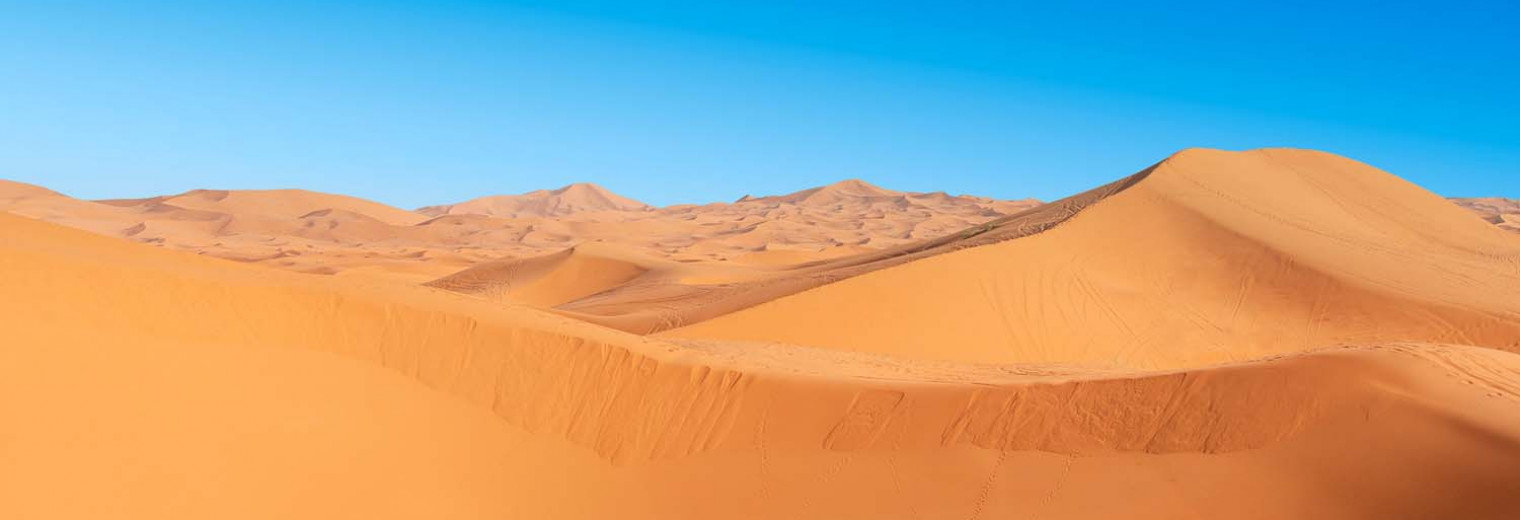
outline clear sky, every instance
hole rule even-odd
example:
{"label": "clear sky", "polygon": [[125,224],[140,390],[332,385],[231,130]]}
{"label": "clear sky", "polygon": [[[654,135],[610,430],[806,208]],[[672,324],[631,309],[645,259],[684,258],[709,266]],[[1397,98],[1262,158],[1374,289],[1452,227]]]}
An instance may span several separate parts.
{"label": "clear sky", "polygon": [[408,207],[591,181],[654,204],[731,200],[745,194],[780,194],[854,176],[894,189],[1053,199],[1132,173],[1181,148],[1293,146],[1328,150],[1372,163],[1448,196],[1520,196],[1520,8],[1509,1],[1067,2],[737,1],[608,2],[589,1],[73,2],[0,0],[0,177],[36,183],[84,198],[144,196],[202,188],[301,188],[350,194]]}

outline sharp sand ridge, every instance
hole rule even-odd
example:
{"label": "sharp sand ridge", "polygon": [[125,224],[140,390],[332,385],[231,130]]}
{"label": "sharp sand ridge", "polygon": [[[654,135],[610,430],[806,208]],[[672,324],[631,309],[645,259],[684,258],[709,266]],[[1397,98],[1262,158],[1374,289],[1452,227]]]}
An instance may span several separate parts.
{"label": "sharp sand ridge", "polygon": [[[706,518],[1175,518],[1180,517],[1513,518],[1520,509],[1520,357],[1518,239],[1393,176],[1326,154],[1285,150],[1230,153],[1195,149],[1096,191],[923,243],[798,266],[698,266],[604,245],[581,246],[555,256],[494,263],[431,287],[358,277],[304,275],[137,244],[10,215],[0,215],[0,313],[8,338],[0,353],[0,412],[11,424],[0,439],[0,517]],[[644,337],[584,320],[564,303],[616,299],[634,317],[640,302],[621,287],[721,287],[718,316],[691,315],[684,296],[642,302],[695,323]]]}

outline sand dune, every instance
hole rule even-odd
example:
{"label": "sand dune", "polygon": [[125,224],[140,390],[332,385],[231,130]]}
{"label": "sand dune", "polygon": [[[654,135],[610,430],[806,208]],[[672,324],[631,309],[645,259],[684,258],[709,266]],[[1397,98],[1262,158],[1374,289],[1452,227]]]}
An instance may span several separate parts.
{"label": "sand dune", "polygon": [[563,216],[577,213],[608,211],[640,211],[651,209],[646,204],[621,196],[593,183],[577,183],[553,190],[539,190],[519,195],[500,195],[483,197],[456,204],[420,208],[416,212],[430,216],[453,215],[479,215],[507,218]]}
{"label": "sand dune", "polygon": [[1513,466],[1520,461],[1520,356],[1462,346],[1393,344],[1179,372],[1127,373],[1032,365],[996,366],[922,362],[797,347],[646,339],[542,313],[427,289],[290,274],[135,245],[13,217],[0,216],[0,272],[8,296],[0,301],[8,332],[0,405],[8,422],[0,508],[7,517],[403,517],[696,518],[774,516],[811,518],[1002,517],[1035,513],[1047,518],[1229,516],[1245,507],[1262,517],[1419,518],[1503,518],[1516,511]]}
{"label": "sand dune", "polygon": [[[1032,352],[1047,337],[1063,338],[1075,333],[1085,342],[1109,345],[1088,353],[1088,361],[1143,366],[1172,366],[1168,363],[1217,362],[1277,353],[1284,347],[1256,347],[1266,343],[1280,344],[1271,338],[1281,326],[1291,323],[1295,329],[1304,331],[1298,342],[1302,346],[1355,343],[1366,334],[1365,326],[1355,323],[1374,323],[1387,316],[1416,315],[1412,320],[1396,320],[1411,329],[1389,337],[1423,341],[1469,341],[1465,334],[1495,334],[1502,339],[1512,325],[1484,317],[1483,313],[1465,313],[1467,317],[1451,317],[1446,305],[1402,306],[1396,294],[1367,300],[1384,302],[1379,309],[1364,309],[1359,305],[1333,311],[1355,317],[1345,329],[1302,326],[1309,321],[1337,321],[1339,317],[1308,318],[1321,306],[1331,305],[1332,301],[1314,301],[1322,291],[1327,299],[1340,297],[1341,281],[1317,273],[1320,266],[1298,266],[1270,243],[1253,243],[1255,237],[1239,237],[1237,231],[1222,228],[1212,215],[1194,215],[1198,211],[1173,204],[1155,204],[1137,199],[1158,197],[1155,193],[1157,186],[1174,191],[1167,196],[1197,198],[1197,193],[1185,193],[1161,184],[1171,183],[1180,162],[1196,163],[1192,166],[1227,172],[1223,175],[1245,176],[1257,173],[1268,179],[1276,177],[1287,180],[1281,190],[1289,190],[1274,200],[1257,200],[1258,206],[1276,207],[1311,206],[1340,207],[1339,199],[1360,197],[1361,181],[1370,182],[1376,189],[1384,178],[1401,202],[1382,208],[1371,206],[1384,203],[1380,199],[1358,210],[1372,215],[1332,215],[1333,220],[1320,222],[1321,215],[1269,215],[1257,219],[1297,218],[1297,226],[1261,239],[1286,240],[1296,244],[1304,242],[1297,235],[1337,234],[1358,233],[1362,246],[1346,247],[1323,260],[1343,268],[1361,261],[1359,247],[1378,251],[1405,247],[1405,243],[1381,243],[1407,239],[1395,237],[1400,233],[1423,232],[1417,240],[1436,240],[1431,249],[1437,256],[1425,259],[1426,270],[1446,270],[1445,262],[1479,262],[1478,279],[1490,271],[1506,273],[1506,258],[1513,257],[1513,240],[1499,236],[1466,214],[1426,192],[1415,196],[1407,184],[1383,173],[1367,174],[1365,166],[1316,154],[1326,161],[1300,165],[1262,164],[1249,153],[1236,159],[1228,155],[1218,156],[1222,164],[1200,164],[1210,152],[1197,150],[1159,165],[1167,172],[1161,180],[1146,180],[1153,170],[1149,169],[1137,175],[1084,194],[968,228],[937,234],[931,240],[906,242],[901,245],[861,251],[855,255],[843,254],[827,255],[806,251],[793,257],[786,245],[761,236],[753,242],[764,247],[751,255],[775,251],[788,262],[766,262],[763,257],[735,263],[765,268],[747,277],[735,277],[703,283],[701,277],[666,276],[659,278],[630,279],[621,286],[603,287],[601,291],[579,300],[557,303],[558,309],[573,317],[637,333],[652,333],[689,325],[848,278],[946,253],[1037,234],[1061,224],[1095,202],[1102,206],[1126,206],[1122,209],[1106,209],[1104,220],[1083,225],[1077,239],[1040,239],[1046,246],[1021,246],[1018,253],[980,251],[990,264],[962,265],[953,262],[922,279],[907,280],[892,278],[880,283],[903,290],[929,290],[935,297],[918,298],[895,296],[882,308],[850,304],[857,298],[873,299],[891,292],[873,292],[870,298],[852,292],[834,301],[824,301],[825,296],[809,295],[813,306],[801,312],[829,332],[823,337],[810,336],[788,315],[753,320],[734,318],[695,327],[694,335],[756,340],[772,340],[900,354],[908,353],[916,345],[932,344],[942,331],[931,328],[916,328],[917,332],[902,334],[890,327],[878,328],[872,324],[880,312],[922,315],[910,302],[917,301],[937,309],[923,312],[955,315],[965,323],[950,320],[942,323],[958,323],[952,327],[979,338],[967,344],[977,346],[940,355],[963,361],[1047,361],[1052,357]],[[1100,294],[1086,295],[1086,288],[1073,300],[1066,299],[1071,287],[1086,287],[1092,284],[1090,276],[1072,272],[1070,252],[1106,248],[1113,251],[1108,259],[1079,259],[1083,262],[1098,261],[1090,268],[1107,276],[1133,277],[1115,282],[1122,285],[1120,298],[1128,298],[1138,316],[1122,316],[1096,300],[1108,300],[1109,296]],[[746,200],[775,204],[786,203],[800,208],[812,201],[828,206],[844,195],[861,199],[893,199],[900,195],[855,181],[779,197]],[[1043,324],[1033,332],[1025,331],[1021,324],[1047,321],[1041,314],[1012,321],[1005,317],[1007,302],[1025,298],[1002,292],[1011,284],[1019,287],[1020,294],[1037,294],[1077,307],[1079,310],[1061,309],[1057,329]],[[1146,344],[1166,344],[1182,340],[1201,350],[1188,359],[1138,362],[1122,358],[1140,355]],[[1483,236],[1475,241],[1490,249],[1471,254],[1441,244],[1450,225]],[[1189,188],[1201,193],[1213,189],[1233,190],[1227,196],[1242,200],[1269,197],[1270,193],[1257,193],[1257,186],[1228,184],[1230,179],[1208,179],[1204,181],[1225,183],[1222,187]],[[1307,183],[1315,180],[1293,181],[1291,167],[1313,172],[1313,179],[1345,180],[1334,195]],[[1229,324],[1226,316],[1241,316],[1248,305],[1273,310],[1273,318]],[[1251,299],[1240,296],[1238,302],[1216,294],[1259,282],[1268,284]],[[1046,273],[1007,261],[1031,254],[1056,273]],[[939,298],[960,301],[974,298],[987,301],[972,306],[980,310],[968,313],[957,307],[945,305]],[[1172,296],[1174,279],[1187,279],[1201,293]],[[1430,285],[1408,290],[1421,298],[1442,300],[1442,290]],[[857,335],[854,327],[837,327],[835,316],[846,316],[861,328],[872,328],[877,334]],[[1253,155],[1275,154],[1290,159],[1301,158],[1306,152],[1280,150],[1258,152]],[[1135,235],[1128,231],[1142,222],[1165,233]],[[1411,276],[1439,285],[1447,284],[1443,275],[1429,273]],[[1111,202],[1104,198],[1137,184],[1145,189],[1123,193],[1119,200]],[[1236,350],[1204,352],[1225,341],[1237,343]],[[785,225],[785,219],[756,223],[754,230]],[[1132,321],[1163,332],[1153,334],[1133,331]],[[777,234],[794,237],[806,235],[807,230],[781,229]],[[1259,339],[1243,343],[1235,340],[1238,335],[1259,335]],[[1216,279],[1207,282],[1193,278],[1210,271]],[[1225,265],[1241,258],[1251,258],[1251,265]],[[989,323],[1003,324],[992,334],[984,333]],[[747,322],[720,332],[715,329],[737,321]],[[1133,293],[1168,296],[1135,299]],[[1138,289],[1146,283],[1167,285],[1146,290]],[[1163,315],[1148,309],[1181,309]],[[1234,244],[1232,251],[1214,251],[1224,244]],[[932,280],[957,280],[959,285],[952,286]],[[771,335],[771,330],[787,330],[784,336]],[[1429,215],[1443,215],[1443,220],[1426,220]],[[1354,227],[1347,231],[1337,229],[1349,222]],[[1108,324],[1094,328],[1087,325],[1096,321]],[[745,244],[742,239],[729,239],[730,244]],[[1369,313],[1383,315],[1377,319],[1361,316]],[[1403,282],[1383,280],[1370,282],[1376,284]],[[1509,289],[1514,284],[1507,281],[1498,285]],[[1251,273],[1251,269],[1266,269],[1268,273]],[[1014,276],[1027,278],[1016,282],[1007,279]],[[1483,255],[1496,255],[1501,259],[1493,261]],[[1401,263],[1396,254],[1389,265]],[[1137,267],[1157,272],[1134,272]],[[1506,307],[1500,302],[1501,312],[1513,312]],[[1109,246],[1114,241],[1123,242],[1125,246]],[[1027,247],[1038,249],[1032,253],[1022,252]],[[1296,296],[1276,296],[1280,293],[1296,293]],[[765,307],[770,309],[787,303],[778,303]],[[1044,313],[1048,310],[1039,308],[1030,311]],[[1168,298],[1181,302],[1177,308]],[[836,307],[858,311],[835,311]],[[1360,302],[1360,296],[1346,296]],[[1284,271],[1273,266],[1287,265]],[[1023,285],[1041,284],[1045,286],[1027,287]],[[1347,168],[1355,171],[1348,173],[1339,170]],[[1187,258],[1172,258],[1173,253]],[[1096,318],[1082,313],[1097,313]],[[1382,213],[1396,214],[1392,219]],[[1242,225],[1260,225],[1242,221]],[[769,311],[757,310],[752,315]],[[1315,201],[1301,204],[1299,200]]]}
{"label": "sand dune", "polygon": [[553,254],[526,259],[487,262],[426,284],[455,292],[478,295],[494,300],[525,303],[542,307],[552,307],[621,285],[670,263],[597,243],[586,243]]}
{"label": "sand dune", "polygon": [[6,200],[26,198],[61,196],[62,194],[43,187],[30,184],[12,181],[0,180],[0,200]]}
{"label": "sand dune", "polygon": [[[1076,362],[1098,366],[1171,368],[1255,358],[1330,346],[1384,340],[1454,342],[1520,351],[1520,241],[1418,187],[1362,164],[1327,154],[1294,150],[1266,150],[1238,153],[1191,149],[1133,177],[1133,184],[1083,207],[1072,206],[1071,218],[1038,233],[876,270],[785,298],[762,300],[751,308],[676,330],[670,336],[774,341],[930,359],[983,362]],[[1006,224],[969,240],[1005,232]]]}
{"label": "sand dune", "polygon": [[104,204],[145,209],[162,206],[226,214],[245,219],[284,220],[299,218],[315,212],[336,210],[364,216],[390,225],[411,225],[426,220],[424,216],[397,208],[353,197],[300,190],[194,190],[178,195],[145,199],[128,199],[99,201]]}
{"label": "sand dune", "polygon": [[630,283],[557,307],[561,311],[578,319],[641,334],[661,332],[710,319],[858,275],[961,249],[1013,239],[1037,233],[1062,222],[1087,205],[1126,188],[1145,176],[1148,171],[1084,193],[997,219],[945,236],[846,256],[771,269],[746,279],[724,280],[712,283],[688,279],[683,283]]}
{"label": "sand dune", "polygon": [[127,222],[130,218],[126,211],[108,206],[75,199],[40,186],[10,181],[0,180],[0,211],[48,221],[104,234],[119,234],[133,225]]}

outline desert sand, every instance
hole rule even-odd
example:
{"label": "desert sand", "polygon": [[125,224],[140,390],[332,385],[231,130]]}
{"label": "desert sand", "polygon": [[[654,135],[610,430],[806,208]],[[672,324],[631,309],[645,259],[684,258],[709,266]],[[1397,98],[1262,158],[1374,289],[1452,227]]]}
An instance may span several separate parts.
{"label": "desert sand", "polygon": [[300,191],[204,191],[134,200],[86,201],[15,182],[0,186],[0,315],[7,338],[0,355],[0,518],[1155,518],[1520,518],[1520,235],[1388,173],[1337,155],[1274,148],[1246,152],[1189,149],[1103,187],[1048,204],[895,192],[856,181],[726,204],[653,208],[590,185],[408,211],[354,198]]}

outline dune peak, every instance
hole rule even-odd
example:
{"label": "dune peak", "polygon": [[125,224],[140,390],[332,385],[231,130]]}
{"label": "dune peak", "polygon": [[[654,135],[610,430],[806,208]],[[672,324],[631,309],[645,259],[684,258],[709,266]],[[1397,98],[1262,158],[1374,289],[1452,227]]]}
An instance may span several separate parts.
{"label": "dune peak", "polygon": [[418,212],[425,215],[436,216],[451,214],[470,214],[511,218],[565,216],[579,213],[605,211],[644,211],[652,208],[648,205],[636,200],[619,195],[595,183],[575,183],[551,190],[538,190],[516,195],[498,195],[482,197],[459,203],[419,208]]}

